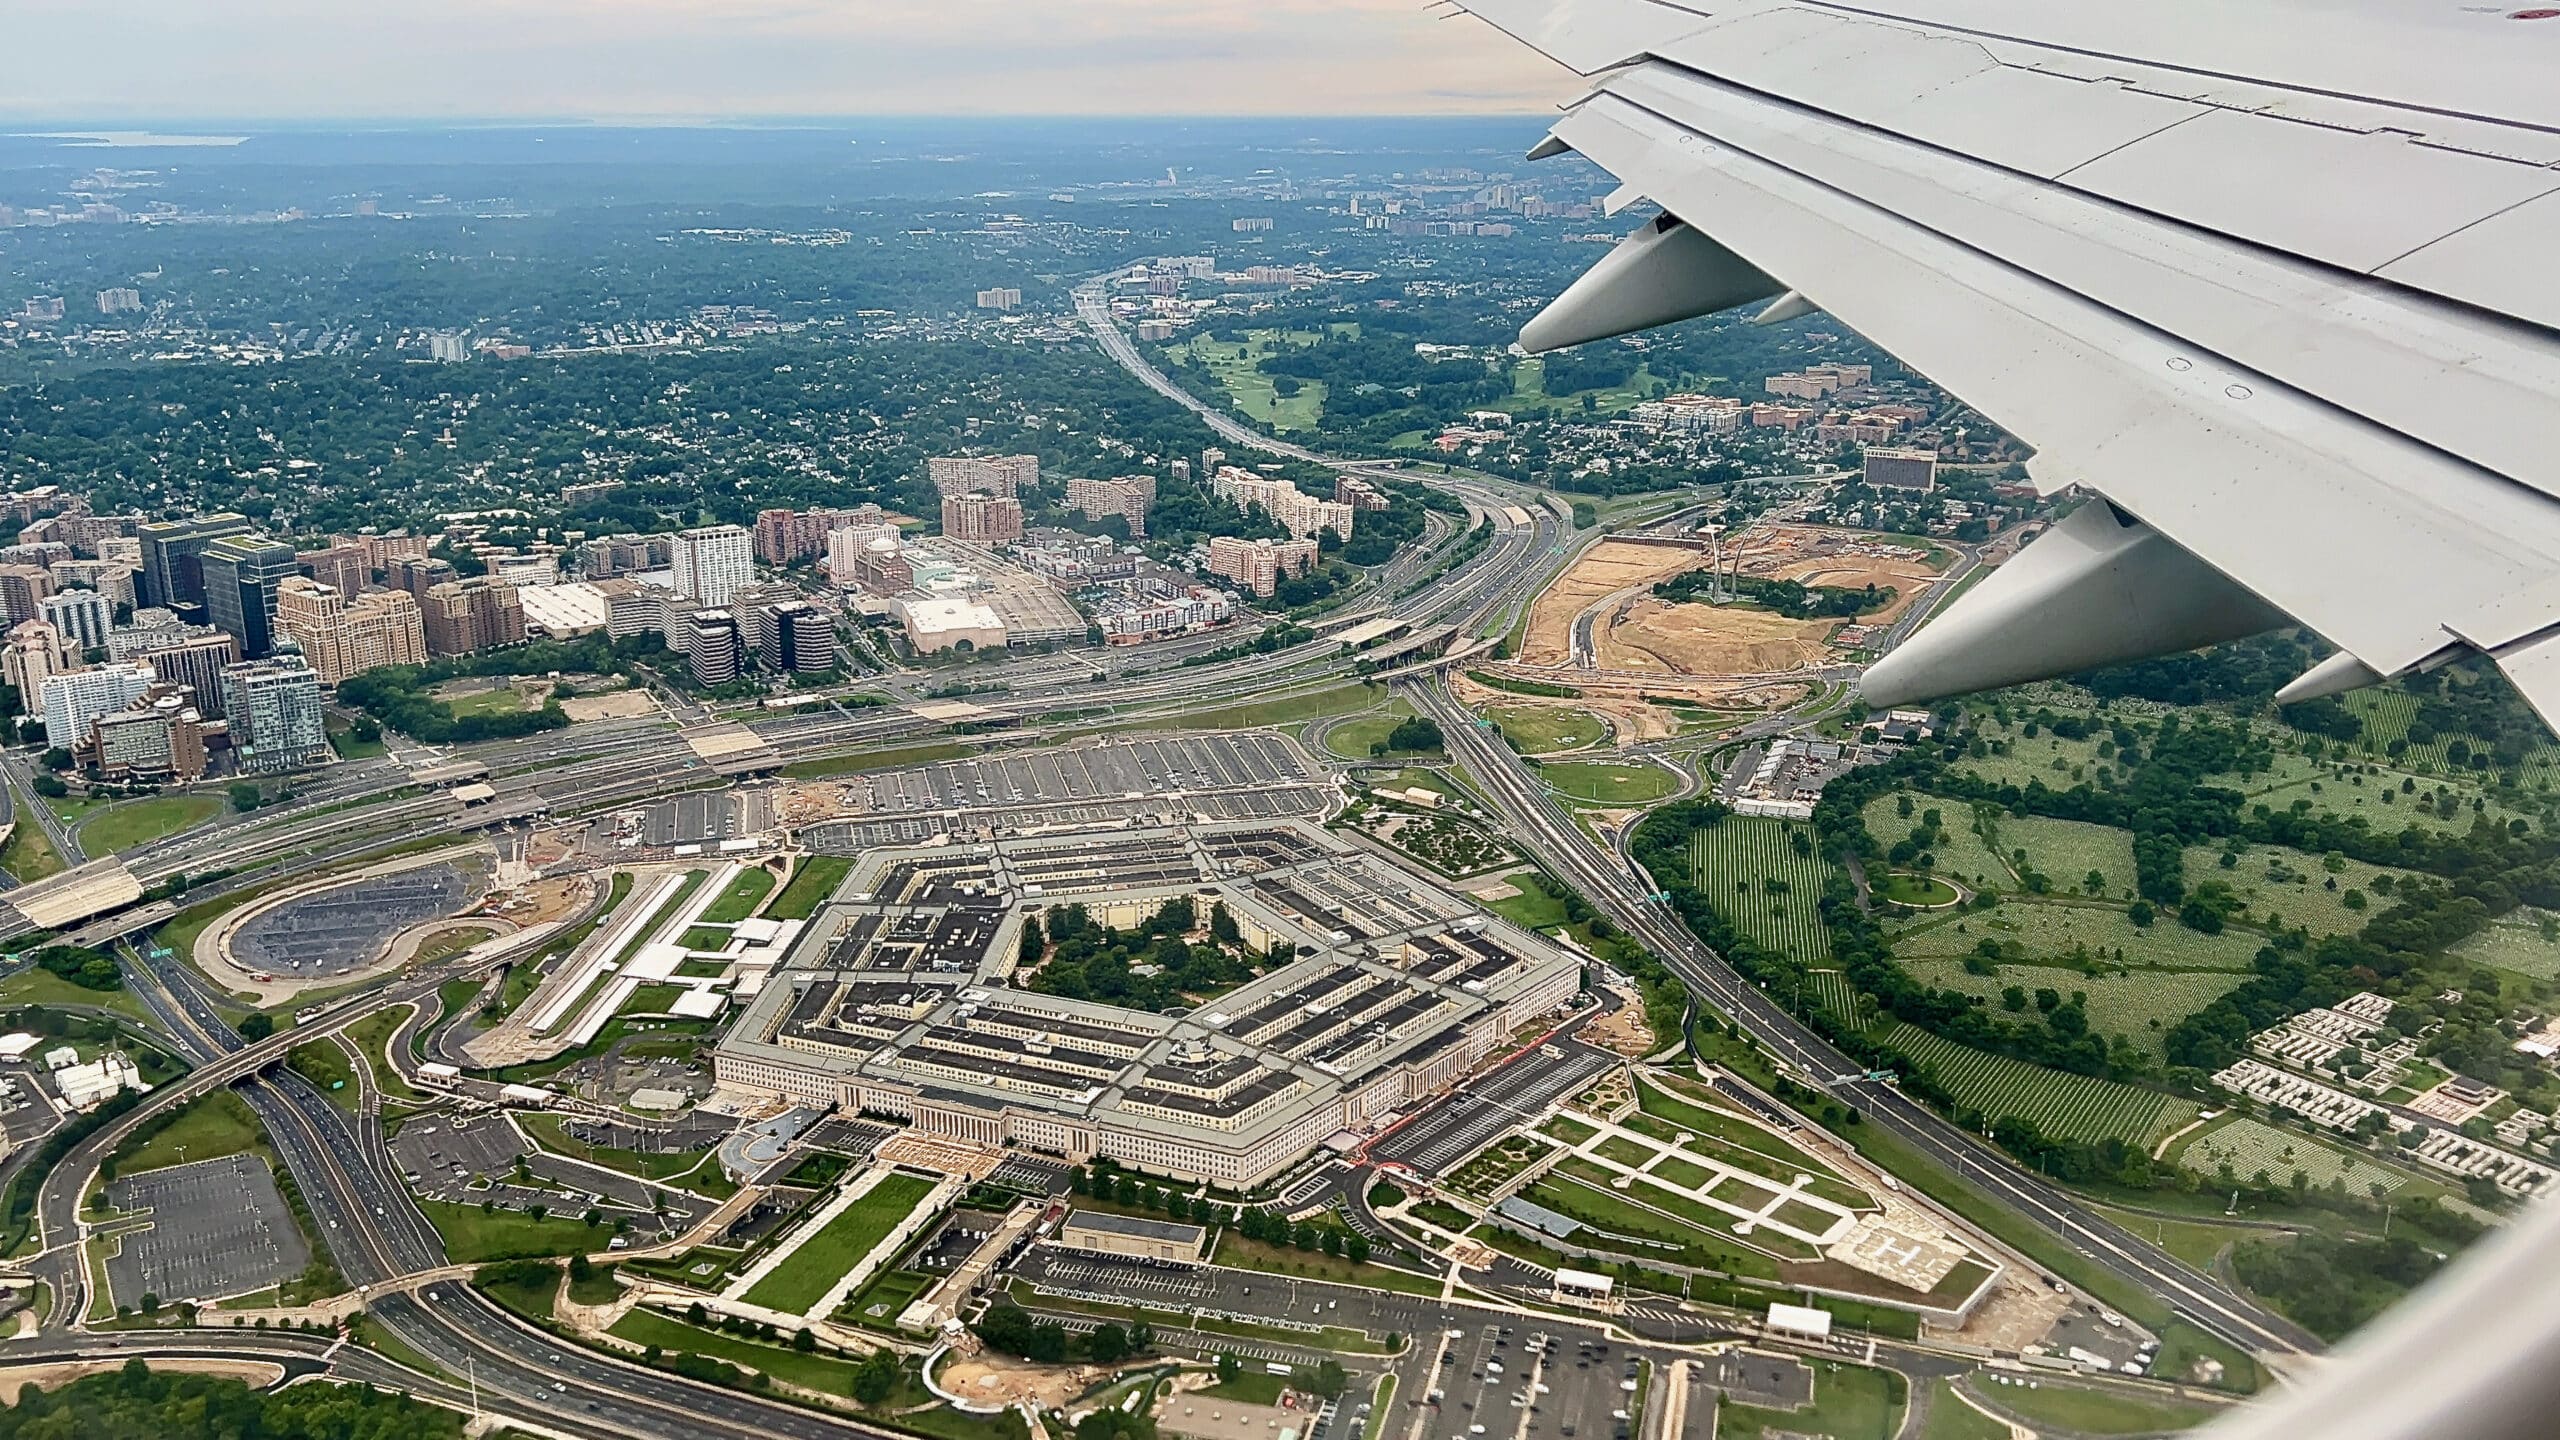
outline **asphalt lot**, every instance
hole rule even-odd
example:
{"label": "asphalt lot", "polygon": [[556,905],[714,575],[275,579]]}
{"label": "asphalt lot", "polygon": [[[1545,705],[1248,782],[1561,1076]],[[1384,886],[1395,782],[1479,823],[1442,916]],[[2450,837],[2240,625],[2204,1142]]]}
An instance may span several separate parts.
{"label": "asphalt lot", "polygon": [[1368,1148],[1372,1161],[1402,1165],[1431,1178],[1445,1177],[1504,1132],[1537,1115],[1559,1098],[1574,1093],[1608,1068],[1617,1059],[1573,1041],[1559,1041],[1540,1047],[1468,1083],[1422,1110]]}
{"label": "asphalt lot", "polygon": [[[1210,820],[1268,819],[1321,813],[1335,793],[1329,785],[1280,783],[1266,788],[1185,794],[1177,800],[1163,793],[1146,798],[1040,805],[971,801],[978,816],[961,827],[1008,833],[1060,827],[1091,828],[1137,823],[1180,823],[1202,816]],[[800,831],[803,840],[822,853],[851,854],[866,849],[918,844],[952,833],[953,826],[940,811],[908,815],[828,822]]]}
{"label": "asphalt lot", "polygon": [[1792,1356],[1736,1348],[1701,1368],[1700,1375],[1709,1377],[1736,1402],[1766,1408],[1790,1409],[1812,1402],[1814,1378],[1811,1368]]}
{"label": "asphalt lot", "polygon": [[1425,1417],[1420,1440],[1602,1440],[1634,1433],[1630,1412],[1638,1367],[1646,1362],[1637,1350],[1588,1332],[1558,1327],[1542,1316],[1490,1317],[1472,1310],[1423,1345],[1435,1355],[1429,1386],[1420,1396]]}
{"label": "asphalt lot", "polygon": [[1064,1163],[1016,1154],[1001,1162],[986,1178],[986,1183],[1027,1194],[1062,1195],[1069,1189],[1074,1168]]}
{"label": "asphalt lot", "polygon": [[868,1159],[878,1145],[899,1132],[899,1127],[868,1121],[835,1118],[823,1121],[811,1128],[803,1139],[808,1146],[833,1152],[855,1160]]}
{"label": "asphalt lot", "polygon": [[233,935],[231,945],[241,962],[253,969],[299,978],[323,977],[345,973],[368,963],[394,934],[422,922],[457,913],[472,900],[476,882],[455,865],[437,865],[338,886],[278,906],[248,920]]}
{"label": "asphalt lot", "polygon": [[681,795],[649,805],[641,814],[639,833],[642,845],[652,849],[694,844],[708,845],[750,834],[764,828],[759,817],[769,811],[769,803],[761,792],[728,790]]}
{"label": "asphalt lot", "polygon": [[2040,1342],[2057,1356],[2067,1355],[2074,1346],[2104,1357],[2120,1374],[2123,1363],[2136,1360],[2146,1372],[2150,1355],[2155,1352],[2150,1335],[2119,1315],[2117,1325],[2106,1324],[2105,1316],[2110,1313],[2089,1302],[2081,1302],[2067,1310]]}
{"label": "asphalt lot", "polygon": [[1266,733],[1246,732],[1230,735],[1131,739],[954,761],[870,776],[847,787],[868,809],[895,814],[1122,799],[1174,791],[1259,788],[1315,779],[1285,741]]}
{"label": "asphalt lot", "polygon": [[169,1302],[210,1300],[258,1291],[298,1275],[309,1264],[309,1251],[263,1158],[241,1154],[156,1169],[121,1178],[109,1186],[111,1202],[128,1213],[149,1211],[148,1227],[123,1236],[118,1251],[105,1264],[116,1303],[135,1306],[146,1293]]}

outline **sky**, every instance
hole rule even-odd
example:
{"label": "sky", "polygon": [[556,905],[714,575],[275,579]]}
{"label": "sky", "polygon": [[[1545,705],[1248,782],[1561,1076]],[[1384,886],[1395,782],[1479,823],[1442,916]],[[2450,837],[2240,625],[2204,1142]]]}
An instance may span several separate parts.
{"label": "sky", "polygon": [[299,120],[402,118],[664,120],[846,115],[1233,114],[1478,114],[1543,112],[1575,94],[1570,75],[1468,16],[1444,20],[1418,0],[355,0],[6,0],[11,51],[46,63],[13,65],[0,114],[60,121],[132,119]]}

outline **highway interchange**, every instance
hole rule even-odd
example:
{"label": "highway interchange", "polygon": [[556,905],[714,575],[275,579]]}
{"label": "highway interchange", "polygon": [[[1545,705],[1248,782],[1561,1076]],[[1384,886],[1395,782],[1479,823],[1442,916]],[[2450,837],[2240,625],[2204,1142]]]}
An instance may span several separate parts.
{"label": "highway interchange", "polygon": [[[13,1358],[229,1353],[314,1365],[531,1420],[559,1435],[821,1436],[884,1433],[847,1419],[684,1379],[560,1342],[451,1279],[409,1293],[400,1280],[447,1266],[439,1239],[401,1181],[371,1114],[346,1112],[280,1063],[286,1051],[396,1002],[435,1006],[438,986],[464,972],[454,960],[402,974],[372,992],[335,1001],[286,1034],[244,1044],[191,966],[124,941],[173,913],[164,904],[136,908],[85,926],[69,939],[117,949],[136,993],[195,1068],[77,1147],[45,1177],[37,1208],[45,1250],[29,1267],[56,1296],[42,1338],[13,1348]],[[286,1332],[149,1331],[101,1337],[74,1329],[86,1306],[77,1207],[99,1162],[150,1116],[236,1082],[325,1229],[320,1238],[346,1280],[366,1293],[372,1322],[442,1368],[442,1376],[415,1375],[381,1356]],[[1855,1105],[1874,1124],[2128,1284],[2162,1297],[2197,1325],[2247,1350],[2280,1356],[2318,1348],[2300,1329],[2194,1272],[1893,1089],[1856,1078],[1857,1066],[1736,974],[1649,896],[1658,888],[1618,849],[1593,842],[1507,746],[1480,728],[1427,667],[1393,684],[1440,727],[1453,757],[1477,782],[1517,842],[1665,960],[1700,1003],[1730,1016],[1797,1078]],[[655,718],[585,722],[566,730],[434,756],[394,755],[333,767],[291,803],[138,849],[125,859],[146,885],[178,873],[230,872],[187,898],[227,893],[424,835],[468,835],[502,817],[577,816],[729,782],[736,770],[699,760],[678,729]],[[965,673],[1003,743],[1035,743],[1214,695],[1221,706],[1339,685],[1353,661],[1322,637],[1281,651],[1185,667],[1178,661],[1209,646],[984,662]],[[1491,525],[1491,541],[1465,563],[1424,581],[1427,549],[1400,555],[1353,612],[1494,636],[1595,531],[1577,537],[1568,514],[1534,493],[1482,478],[1421,476],[1466,505],[1466,525]],[[872,709],[821,704],[745,721],[766,746],[757,768],[936,739],[948,727],[908,682]],[[1077,290],[1078,309],[1103,348],[1142,381],[1190,408],[1234,444],[1342,468],[1360,468],[1266,436],[1181,391],[1126,340],[1094,284]],[[411,780],[413,767],[439,761],[482,765],[499,797],[479,811]],[[1806,718],[1794,712],[1756,722],[1735,740],[1781,732]],[[1898,628],[1897,639],[1961,580],[1956,572]]]}

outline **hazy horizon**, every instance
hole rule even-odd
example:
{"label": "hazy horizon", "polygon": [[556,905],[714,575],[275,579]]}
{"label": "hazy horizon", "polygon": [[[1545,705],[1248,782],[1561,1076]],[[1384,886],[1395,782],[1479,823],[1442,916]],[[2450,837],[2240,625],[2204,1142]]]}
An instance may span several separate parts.
{"label": "hazy horizon", "polygon": [[828,7],[795,0],[637,0],[608,7],[590,0],[460,0],[435,6],[404,0],[356,12],[310,0],[245,0],[213,10],[168,0],[142,0],[107,11],[65,0],[32,0],[14,22],[22,53],[94,57],[100,64],[30,67],[0,100],[0,126],[180,124],[206,126],[366,123],[758,124],[793,119],[1501,115],[1548,109],[1572,93],[1570,76],[1476,21],[1442,19],[1410,0],[1260,0],[1252,6],[1200,7],[1173,0],[1089,0],[1077,5],[1024,5],[1018,0],[872,0]]}

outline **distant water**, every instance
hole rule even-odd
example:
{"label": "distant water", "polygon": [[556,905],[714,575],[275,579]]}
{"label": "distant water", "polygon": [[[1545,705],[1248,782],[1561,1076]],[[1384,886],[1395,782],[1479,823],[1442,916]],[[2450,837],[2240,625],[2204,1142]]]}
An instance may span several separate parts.
{"label": "distant water", "polygon": [[239,146],[250,137],[239,135],[180,134],[145,131],[97,131],[93,132],[36,132],[11,135],[10,139],[53,141],[64,148],[213,148]]}

